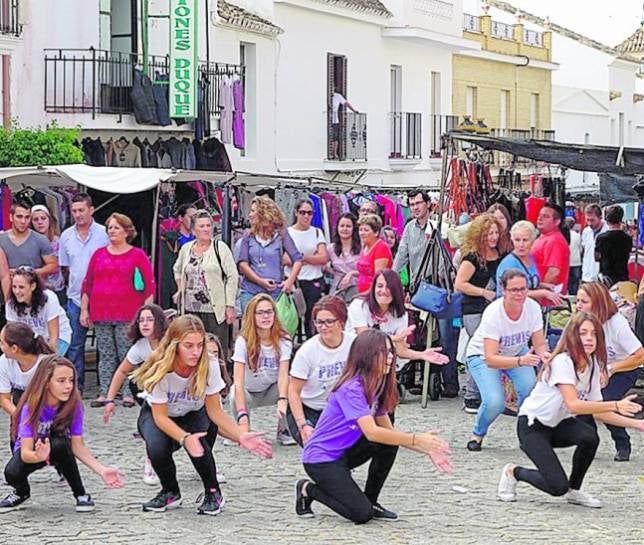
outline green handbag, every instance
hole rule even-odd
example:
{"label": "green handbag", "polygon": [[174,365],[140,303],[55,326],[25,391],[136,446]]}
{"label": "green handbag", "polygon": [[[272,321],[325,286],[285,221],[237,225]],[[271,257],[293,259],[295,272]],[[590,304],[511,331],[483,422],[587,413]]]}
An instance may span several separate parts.
{"label": "green handbag", "polygon": [[133,286],[135,291],[140,292],[145,292],[145,282],[142,274],[139,267],[135,267],[133,275]]}

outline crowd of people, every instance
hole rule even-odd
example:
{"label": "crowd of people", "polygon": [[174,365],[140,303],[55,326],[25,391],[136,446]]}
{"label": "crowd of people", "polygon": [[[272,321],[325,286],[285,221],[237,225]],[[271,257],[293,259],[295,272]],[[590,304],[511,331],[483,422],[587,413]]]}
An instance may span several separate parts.
{"label": "crowd of people", "polygon": [[[379,203],[366,199],[357,214],[339,214],[330,240],[313,224],[314,204],[305,198],[295,205],[292,225],[268,196],[256,196],[250,205],[249,228],[232,248],[215,236],[212,214],[185,204],[177,212],[180,228],[174,272],[176,309],[169,313],[154,303],[155,277],[146,253],[132,244],[138,234],[130,217],[113,212],[102,226],[94,220],[91,196],[79,192],[70,205],[74,223],[60,234],[46,206],[11,205],[11,229],[0,235],[0,274],[7,323],[0,332],[0,407],[11,419],[10,447],[12,455],[3,475],[13,490],[0,503],[0,513],[20,507],[30,496],[29,475],[51,463],[72,489],[78,511],[92,511],[95,502],[82,485],[77,459],[101,477],[107,486],[118,488],[125,483],[118,469],[102,465],[84,443],[85,340],[91,327],[96,335],[99,392],[89,406],[102,408],[105,425],[114,417],[117,402],[126,408],[139,407],[137,429],[145,445],[144,483],[161,488],[141,509],[159,513],[182,505],[173,454],[185,450],[204,487],[197,513],[216,516],[225,504],[213,451],[217,436],[258,456],[272,458],[272,444],[251,422],[252,410],[275,407],[277,440],[282,446],[299,445],[306,478],[296,482],[295,512],[310,518],[316,501],[355,523],[399,518],[377,501],[401,446],[428,456],[439,471],[453,471],[450,446],[435,431],[402,432],[393,425],[401,390],[397,373],[410,361],[439,365],[443,398],[455,398],[461,391],[458,367],[464,363],[470,375],[463,394],[465,412],[477,413],[467,451],[479,452],[490,427],[502,413],[516,415],[518,443],[536,467],[504,466],[497,492],[501,501],[515,501],[518,482],[523,481],[547,493],[587,507],[601,507],[601,501],[580,489],[599,445],[595,420],[607,424],[615,445],[615,461],[629,461],[632,452],[627,427],[643,431],[642,408],[631,393],[644,360],[644,347],[606,288],[627,278],[632,240],[622,230],[623,210],[615,205],[604,211],[595,204],[585,209],[586,228],[580,233],[568,230],[564,209],[546,202],[535,221],[512,221],[507,209],[498,203],[469,222],[461,248],[453,248],[454,289],[463,295],[460,316],[436,319],[437,343],[430,333],[424,346],[410,346],[409,340],[418,326],[408,292],[422,274],[425,253],[434,228],[428,194],[416,189],[407,196],[412,217],[401,231],[383,224]],[[574,295],[576,312],[553,344],[544,331],[543,310],[562,305]],[[304,305],[295,334],[287,330],[278,304],[281,297],[299,297]],[[554,448],[576,447],[570,478],[565,474]],[[368,462],[366,486],[358,486],[350,471]]]}

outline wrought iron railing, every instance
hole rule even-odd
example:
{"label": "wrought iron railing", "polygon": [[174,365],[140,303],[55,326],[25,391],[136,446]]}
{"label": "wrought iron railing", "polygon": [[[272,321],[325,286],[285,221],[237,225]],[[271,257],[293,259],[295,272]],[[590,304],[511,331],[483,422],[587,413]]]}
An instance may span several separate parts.
{"label": "wrought iron railing", "polygon": [[458,116],[452,115],[432,114],[430,118],[430,135],[431,139],[430,144],[430,156],[435,158],[441,156],[441,146],[442,136],[457,127],[458,123]]}
{"label": "wrought iron railing", "polygon": [[19,21],[19,0],[0,0],[0,34],[8,34],[18,36],[21,34],[22,26]]}
{"label": "wrought iron railing", "polygon": [[327,150],[327,159],[334,161],[346,161],[350,162],[367,160],[367,117],[365,113],[358,113],[351,111],[341,111],[334,114],[330,109],[327,113],[328,129]]}
{"label": "wrought iron railing", "polygon": [[543,33],[526,29],[524,31],[524,35],[523,39],[524,43],[538,47],[543,47]]}
{"label": "wrought iron railing", "polygon": [[392,112],[390,115],[390,153],[389,157],[392,159],[422,159],[422,118],[421,113],[399,112]]}
{"label": "wrought iron railing", "polygon": [[[505,128],[501,129],[491,129],[491,136],[512,138],[526,140],[538,140],[555,141],[555,131],[548,129],[539,129],[535,128],[525,129],[512,129]],[[512,154],[504,152],[494,152],[494,163],[498,166],[507,166],[512,164],[521,165],[531,164],[535,162],[534,160],[518,156],[513,156]]]}
{"label": "wrought iron railing", "polygon": [[[45,89],[44,110],[51,113],[91,113],[93,118],[98,114],[128,114],[133,112],[131,97],[134,69],[143,70],[143,59],[141,55],[88,48],[90,49],[45,49]],[[219,117],[221,109],[219,105],[219,88],[223,79],[237,77],[244,78],[244,66],[216,63],[200,63],[199,68],[199,78],[208,80],[206,101],[211,117]],[[168,82],[170,61],[168,56],[147,56],[147,74],[154,83],[166,86]]]}
{"label": "wrought iron railing", "polygon": [[491,32],[493,36],[505,39],[514,39],[514,35],[513,26],[509,24],[504,23],[497,21],[492,21]]}
{"label": "wrought iron railing", "polygon": [[481,32],[481,25],[480,18],[477,16],[465,13],[463,15],[463,29],[467,31],[476,32]]}

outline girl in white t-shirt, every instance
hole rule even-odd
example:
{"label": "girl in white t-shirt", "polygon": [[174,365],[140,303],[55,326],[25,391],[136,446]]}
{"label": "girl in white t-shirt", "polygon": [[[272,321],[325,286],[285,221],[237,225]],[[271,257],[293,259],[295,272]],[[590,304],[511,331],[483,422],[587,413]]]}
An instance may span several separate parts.
{"label": "girl in white t-shirt", "polygon": [[174,451],[184,447],[204,486],[203,501],[196,511],[200,514],[217,515],[224,504],[216,474],[216,468],[212,448],[218,433],[236,442],[242,447],[266,459],[272,456],[271,444],[261,438],[262,433],[248,433],[241,429],[223,409],[219,393],[225,386],[220,374],[219,363],[215,358],[209,358],[206,346],[205,329],[200,319],[190,314],[174,319],[154,353],[130,376],[147,396],[138,420],[138,429],[146,444],[148,456],[161,483],[161,491],[151,500],[143,504],[143,511],[162,512],[179,506],[182,501],[176,476],[176,467],[172,458]]}
{"label": "girl in white t-shirt", "polygon": [[[644,348],[630,326],[626,318],[620,314],[606,287],[599,282],[585,282],[580,285],[577,295],[576,306],[578,311],[591,312],[596,315],[602,325],[606,342],[607,358],[606,368],[608,381],[603,385],[602,394],[604,400],[619,400],[629,391],[633,388],[639,374],[639,369],[644,363]],[[630,460],[631,451],[630,437],[623,427],[607,425],[616,447],[615,461],[622,462]],[[595,425],[594,420],[588,416],[588,423]]]}
{"label": "girl in white t-shirt", "polygon": [[327,402],[328,397],[338,378],[343,372],[355,334],[344,331],[347,318],[347,309],[345,304],[338,296],[323,296],[312,309],[312,318],[318,334],[307,340],[296,353],[290,371],[288,391],[288,403],[287,422],[291,435],[301,447],[307,442]]}
{"label": "girl in white t-shirt", "polygon": [[[594,314],[579,311],[567,325],[550,361],[544,365],[535,388],[522,405],[519,411],[517,430],[521,448],[535,464],[537,469],[529,469],[508,463],[503,469],[498,488],[498,497],[503,501],[516,501],[516,483],[523,481],[553,496],[565,496],[569,503],[596,508],[602,507],[599,500],[580,490],[585,475],[593,461],[599,444],[599,438],[596,429],[573,415],[592,415],[594,419],[624,427],[630,427],[644,432],[644,421],[628,418],[641,411],[642,407],[632,401],[636,396],[632,395],[618,401],[602,401],[600,379],[606,360],[606,347],[601,323]],[[570,477],[566,475],[554,449],[575,446]]]}
{"label": "girl in white t-shirt", "polygon": [[32,267],[22,266],[15,270],[12,280],[12,289],[6,304],[6,321],[15,321],[25,323],[46,340],[51,348],[59,355],[65,355],[70,345],[72,332],[68,317],[61,306],[55,293],[50,290],[43,289],[42,282]]}
{"label": "girl in white t-shirt", "polygon": [[258,407],[276,405],[278,419],[277,440],[284,445],[295,444],[287,429],[285,418],[287,406],[288,373],[292,347],[292,342],[277,317],[277,308],[271,296],[267,294],[257,294],[249,302],[244,312],[240,334],[236,340],[233,358],[234,366],[232,395],[230,395],[230,409],[241,429],[245,431],[250,431],[250,409]]}

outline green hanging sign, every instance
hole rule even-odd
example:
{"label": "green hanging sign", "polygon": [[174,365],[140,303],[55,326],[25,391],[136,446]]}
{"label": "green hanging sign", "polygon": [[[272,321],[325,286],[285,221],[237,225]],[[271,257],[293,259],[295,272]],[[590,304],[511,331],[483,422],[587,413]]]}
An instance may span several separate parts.
{"label": "green hanging sign", "polygon": [[195,118],[197,113],[197,75],[198,71],[197,58],[198,45],[197,38],[197,15],[198,11],[197,0],[170,0],[170,90],[169,95],[170,117],[175,118]]}

